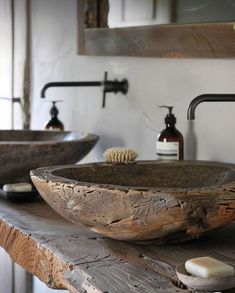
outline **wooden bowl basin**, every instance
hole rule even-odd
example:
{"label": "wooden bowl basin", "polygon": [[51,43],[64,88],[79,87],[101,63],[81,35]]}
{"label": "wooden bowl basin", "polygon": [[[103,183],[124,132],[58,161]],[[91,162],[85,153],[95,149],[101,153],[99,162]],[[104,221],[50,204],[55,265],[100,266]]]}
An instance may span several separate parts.
{"label": "wooden bowl basin", "polygon": [[140,161],[132,165],[111,165],[104,163],[98,163],[70,166],[62,166],[42,168],[31,171],[31,178],[42,197],[62,216],[76,224],[80,223],[86,225],[90,230],[115,239],[140,242],[147,240],[151,242],[170,242],[183,241],[187,239],[197,237],[205,232],[231,223],[235,218],[235,165],[202,161]]}
{"label": "wooden bowl basin", "polygon": [[30,181],[29,171],[34,168],[51,165],[66,164],[72,164],[77,162],[83,158],[94,146],[98,140],[98,136],[91,134],[84,134],[76,132],[43,131],[19,130],[13,131],[5,130],[0,130],[0,184],[24,181]]}

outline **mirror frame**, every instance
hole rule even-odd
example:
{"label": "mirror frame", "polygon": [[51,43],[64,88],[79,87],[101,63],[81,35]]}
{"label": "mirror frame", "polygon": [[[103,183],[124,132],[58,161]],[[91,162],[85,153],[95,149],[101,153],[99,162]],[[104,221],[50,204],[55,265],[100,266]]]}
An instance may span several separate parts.
{"label": "mirror frame", "polygon": [[100,28],[93,27],[85,28],[85,4],[85,0],[78,0],[79,47],[78,52],[81,55],[96,56],[118,56],[141,57],[176,58],[235,58],[235,22],[196,23],[192,24],[154,25],[131,27],[118,28],[98,27]]}

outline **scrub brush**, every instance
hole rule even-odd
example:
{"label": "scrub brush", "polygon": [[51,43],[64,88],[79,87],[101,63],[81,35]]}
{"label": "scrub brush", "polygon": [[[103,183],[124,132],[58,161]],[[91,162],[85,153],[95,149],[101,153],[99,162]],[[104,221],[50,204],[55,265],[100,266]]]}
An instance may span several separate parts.
{"label": "scrub brush", "polygon": [[116,164],[131,164],[135,163],[135,159],[136,159],[138,155],[135,151],[125,147],[112,147],[114,148],[109,148],[105,150],[104,154],[103,154],[105,158],[107,163]]}

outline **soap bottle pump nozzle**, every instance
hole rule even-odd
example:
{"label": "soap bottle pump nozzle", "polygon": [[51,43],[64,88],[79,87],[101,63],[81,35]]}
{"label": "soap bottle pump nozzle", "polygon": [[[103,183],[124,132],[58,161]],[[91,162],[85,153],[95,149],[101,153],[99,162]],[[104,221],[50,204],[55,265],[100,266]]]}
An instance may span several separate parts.
{"label": "soap bottle pump nozzle", "polygon": [[59,111],[57,107],[56,108],[56,103],[61,102],[63,101],[61,100],[51,100],[53,101],[48,101],[52,103],[52,106],[50,110],[51,117],[50,121],[46,124],[45,129],[50,130],[64,130],[64,126],[63,124],[57,117],[59,113]]}
{"label": "soap bottle pump nozzle", "polygon": [[167,125],[174,126],[176,123],[176,118],[172,112],[172,111],[174,107],[172,106],[161,105],[161,106],[158,107],[160,108],[164,108],[168,109],[169,113],[166,115],[165,120],[165,124]]}
{"label": "soap bottle pump nozzle", "polygon": [[59,111],[57,107],[56,108],[56,103],[61,102],[63,101],[61,100],[55,100],[51,101],[52,103],[52,108],[50,110],[50,114],[53,116],[57,116],[59,113]]}

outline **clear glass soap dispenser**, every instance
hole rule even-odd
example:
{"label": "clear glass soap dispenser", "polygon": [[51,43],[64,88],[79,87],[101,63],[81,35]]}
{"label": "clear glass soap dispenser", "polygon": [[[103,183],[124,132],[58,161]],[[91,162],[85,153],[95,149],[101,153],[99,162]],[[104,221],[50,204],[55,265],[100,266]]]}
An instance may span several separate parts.
{"label": "clear glass soap dispenser", "polygon": [[160,106],[160,108],[167,108],[169,112],[166,116],[165,119],[166,128],[160,133],[157,139],[156,146],[157,159],[172,160],[183,160],[184,158],[184,142],[182,134],[177,130],[175,126],[176,122],[176,118],[172,112],[173,106]]}
{"label": "clear glass soap dispenser", "polygon": [[47,123],[45,126],[45,129],[48,130],[57,130],[62,131],[64,130],[64,126],[62,122],[59,120],[57,116],[58,116],[59,112],[58,108],[56,107],[56,103],[61,101],[50,101],[52,102],[52,106],[50,110],[51,118]]}

